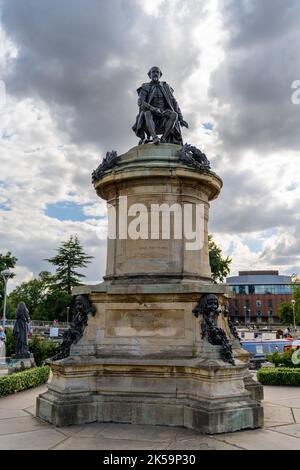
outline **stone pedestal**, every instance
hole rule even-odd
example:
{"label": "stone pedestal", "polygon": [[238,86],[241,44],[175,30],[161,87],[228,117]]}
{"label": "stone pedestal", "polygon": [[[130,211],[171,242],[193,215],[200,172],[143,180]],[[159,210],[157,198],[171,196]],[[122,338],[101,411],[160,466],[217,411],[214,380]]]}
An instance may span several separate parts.
{"label": "stone pedestal", "polygon": [[[217,197],[222,185],[220,178],[210,171],[200,172],[182,163],[178,153],[180,147],[168,144],[158,146],[148,145],[136,147],[120,157],[118,165],[108,171],[94,184],[98,195],[107,200],[109,207],[110,231],[115,231],[117,238],[108,240],[106,281],[95,286],[81,286],[74,288],[73,294],[87,294],[97,310],[96,316],[90,317],[82,339],[72,347],[70,357],[52,363],[53,378],[46,393],[39,397],[37,403],[37,416],[58,426],[87,423],[95,421],[140,424],[183,426],[210,434],[260,427],[263,423],[263,413],[258,394],[252,393],[253,387],[248,376],[248,355],[233,337],[224,316],[219,317],[219,327],[223,328],[232,344],[235,366],[221,360],[220,347],[211,345],[200,333],[201,318],[196,319],[191,312],[201,296],[208,293],[216,293],[222,305],[228,294],[224,285],[216,285],[211,282],[209,262],[207,229],[209,201]],[[194,225],[201,222],[202,237],[194,250],[188,249],[189,235],[184,226],[184,215],[181,219],[183,238],[173,231],[175,220],[171,218],[169,239],[163,239],[163,229],[168,222],[166,218],[153,224],[145,218],[145,211],[149,218],[152,204],[159,205],[165,217],[170,206],[174,205],[184,213],[186,204],[190,206]],[[124,236],[124,213],[126,209],[127,215],[125,229],[137,221],[137,212],[143,214],[139,224],[143,239],[134,240]],[[197,216],[197,206],[201,206]],[[155,233],[157,238],[150,237]]]}
{"label": "stone pedestal", "polygon": [[8,366],[8,374],[10,374],[32,368],[36,366],[33,354],[29,353],[28,352],[28,357],[19,357],[19,355],[14,355],[12,356],[12,360],[9,361]]}

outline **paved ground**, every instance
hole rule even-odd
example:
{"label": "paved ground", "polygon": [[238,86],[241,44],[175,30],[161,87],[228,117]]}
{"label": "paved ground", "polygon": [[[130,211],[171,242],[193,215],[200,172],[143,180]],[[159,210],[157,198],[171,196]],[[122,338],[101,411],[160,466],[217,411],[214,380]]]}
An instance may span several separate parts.
{"label": "paved ground", "polygon": [[220,449],[224,450],[259,449],[276,449],[285,450],[300,449],[300,387],[265,387],[265,399],[264,403],[265,417],[265,428],[260,430],[246,431],[214,436],[205,436],[183,428],[170,428],[162,426],[142,426],[94,423],[87,425],[58,428],[40,421],[34,417],[35,401],[36,396],[47,388],[43,386],[0,399],[0,449],[56,449],[96,449],[113,450],[138,449],[149,450],[153,449],[174,450]]}

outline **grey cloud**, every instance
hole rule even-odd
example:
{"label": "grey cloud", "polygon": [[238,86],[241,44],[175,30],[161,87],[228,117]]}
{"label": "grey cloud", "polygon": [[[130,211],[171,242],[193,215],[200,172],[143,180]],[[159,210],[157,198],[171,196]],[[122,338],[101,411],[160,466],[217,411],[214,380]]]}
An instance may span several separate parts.
{"label": "grey cloud", "polygon": [[136,143],[136,139],[131,130],[137,111],[135,88],[148,79],[146,74],[150,66],[154,64],[160,65],[165,73],[164,78],[170,82],[179,93],[184,80],[199,63],[199,45],[192,44],[192,27],[203,12],[203,1],[191,0],[176,18],[176,42],[170,32],[173,26],[168,20],[171,14],[167,9],[167,4],[161,6],[161,15],[157,18],[146,15],[134,0],[43,0],[3,0],[2,11],[2,23],[7,33],[19,48],[19,54],[12,69],[7,74],[8,91],[18,96],[38,96],[47,102],[60,127],[68,132],[74,142],[91,142],[104,149],[116,148],[119,152]]}
{"label": "grey cloud", "polygon": [[214,202],[212,202],[210,224],[210,230],[213,232],[239,234],[264,230],[274,227],[293,227],[297,219],[299,201],[296,199],[292,207],[287,208],[284,203],[275,197],[271,198],[268,190],[254,171],[248,170],[241,171],[237,169],[232,168],[221,173],[224,182],[224,186],[218,199]]}
{"label": "grey cloud", "polygon": [[277,0],[260,0],[238,1],[221,1],[224,24],[228,29],[229,39],[225,47],[225,59],[212,75],[210,96],[216,98],[220,105],[229,104],[229,109],[219,108],[215,116],[220,137],[226,149],[232,152],[240,152],[246,149],[253,149],[260,152],[287,149],[298,149],[300,142],[299,126],[300,122],[300,107],[291,103],[292,92],[291,85],[293,81],[299,78],[300,63],[299,50],[300,32],[299,27],[300,3],[293,0],[284,2]]}

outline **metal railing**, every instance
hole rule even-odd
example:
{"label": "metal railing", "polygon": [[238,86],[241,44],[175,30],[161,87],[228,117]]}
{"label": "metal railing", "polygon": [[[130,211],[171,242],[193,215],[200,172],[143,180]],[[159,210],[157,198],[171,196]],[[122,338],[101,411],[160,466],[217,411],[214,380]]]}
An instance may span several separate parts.
{"label": "metal railing", "polygon": [[[31,320],[30,325],[31,323],[32,327],[45,327],[49,328],[51,327],[64,328],[68,328],[69,324],[70,323],[64,322],[60,322],[62,321],[56,322],[54,325],[53,321],[32,320]],[[10,319],[6,320],[6,326],[9,327],[13,327],[15,323],[16,320],[14,319]]]}

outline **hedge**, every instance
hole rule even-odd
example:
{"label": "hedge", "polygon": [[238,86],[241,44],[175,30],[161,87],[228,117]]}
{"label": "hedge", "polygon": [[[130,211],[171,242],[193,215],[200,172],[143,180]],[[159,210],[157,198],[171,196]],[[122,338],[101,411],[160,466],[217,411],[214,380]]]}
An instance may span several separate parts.
{"label": "hedge", "polygon": [[262,368],[258,370],[257,374],[257,378],[260,383],[264,385],[285,385],[300,386],[300,368],[292,368],[282,367],[276,368],[270,367],[272,368]]}
{"label": "hedge", "polygon": [[8,395],[17,392],[29,389],[38,386],[47,382],[49,377],[50,371],[50,366],[43,366],[35,368],[12,374],[8,376],[0,377],[0,397]]}

